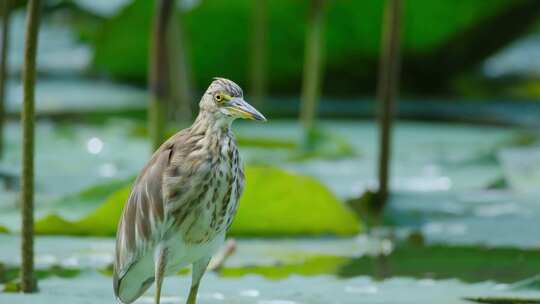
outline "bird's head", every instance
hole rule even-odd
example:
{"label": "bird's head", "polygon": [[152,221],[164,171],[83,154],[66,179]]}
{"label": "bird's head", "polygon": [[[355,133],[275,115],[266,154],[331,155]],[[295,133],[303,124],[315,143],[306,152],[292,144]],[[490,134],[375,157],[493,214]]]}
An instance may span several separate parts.
{"label": "bird's head", "polygon": [[228,120],[233,120],[238,118],[262,121],[266,121],[266,118],[252,106],[244,100],[242,89],[237,84],[230,80],[223,78],[215,78],[206,91],[200,102],[200,109],[203,111],[207,111],[213,114],[218,118],[222,118]]}

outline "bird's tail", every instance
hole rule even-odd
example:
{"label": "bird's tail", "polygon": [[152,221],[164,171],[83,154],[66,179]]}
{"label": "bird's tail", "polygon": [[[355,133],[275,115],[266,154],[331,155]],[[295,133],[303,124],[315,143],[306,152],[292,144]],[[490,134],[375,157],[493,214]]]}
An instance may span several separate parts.
{"label": "bird's tail", "polygon": [[153,269],[150,263],[150,267],[148,267],[148,254],[143,259],[130,265],[127,271],[121,275],[115,270],[113,273],[113,288],[115,296],[118,302],[124,304],[129,304],[133,302],[143,294],[152,284],[154,282]]}

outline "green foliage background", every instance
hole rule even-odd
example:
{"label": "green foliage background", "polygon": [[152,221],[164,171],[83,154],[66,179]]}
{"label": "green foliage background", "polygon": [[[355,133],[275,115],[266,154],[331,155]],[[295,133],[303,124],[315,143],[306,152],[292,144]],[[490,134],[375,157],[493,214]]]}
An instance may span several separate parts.
{"label": "green foliage background", "polygon": [[[182,14],[182,20],[189,43],[188,51],[196,84],[203,88],[211,78],[218,75],[234,79],[242,84],[246,84],[249,59],[250,13],[252,0],[206,0],[193,10]],[[339,0],[329,1],[326,38],[326,76],[329,87],[340,89],[340,83],[351,83],[372,73],[369,67],[376,64],[379,51],[383,0]],[[461,0],[407,0],[404,6],[404,56],[421,56],[439,47],[452,36],[466,29],[482,19],[507,8],[521,0],[497,0],[483,1]],[[136,0],[119,14],[102,25],[95,39],[94,69],[119,78],[143,82],[146,78],[148,58],[149,34],[154,1]],[[280,92],[295,91],[300,82],[303,61],[305,22],[308,9],[308,0],[271,0],[269,4],[268,71],[271,88]]]}

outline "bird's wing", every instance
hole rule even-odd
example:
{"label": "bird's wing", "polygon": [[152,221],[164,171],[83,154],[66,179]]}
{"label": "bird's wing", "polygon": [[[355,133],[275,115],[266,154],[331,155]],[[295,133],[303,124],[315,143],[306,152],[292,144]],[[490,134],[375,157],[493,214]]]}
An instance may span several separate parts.
{"label": "bird's wing", "polygon": [[159,239],[160,228],[165,216],[165,212],[163,194],[163,181],[165,172],[169,166],[175,150],[174,146],[182,143],[186,132],[179,132],[162,145],[154,154],[148,163],[137,178],[132,187],[130,194],[126,203],[117,229],[115,263],[114,264],[114,289],[118,296],[121,280],[131,267],[152,249],[153,249]]}

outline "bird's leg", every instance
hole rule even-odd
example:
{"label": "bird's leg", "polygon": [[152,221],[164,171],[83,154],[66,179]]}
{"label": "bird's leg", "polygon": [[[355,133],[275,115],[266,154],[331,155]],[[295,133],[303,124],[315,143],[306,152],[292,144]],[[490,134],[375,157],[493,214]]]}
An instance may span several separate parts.
{"label": "bird's leg", "polygon": [[210,257],[206,257],[199,260],[193,264],[192,275],[192,279],[190,291],[187,302],[186,304],[196,304],[196,300],[199,286],[201,280],[207,268],[208,264],[210,260]]}
{"label": "bird's leg", "polygon": [[161,288],[164,276],[166,265],[166,261],[167,249],[161,246],[160,245],[157,249],[155,256],[155,279],[156,287],[155,300],[155,304],[160,304],[160,300]]}

